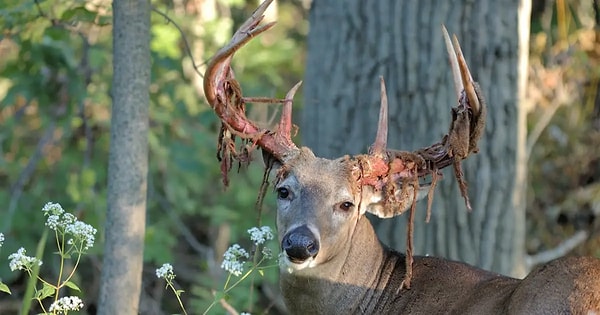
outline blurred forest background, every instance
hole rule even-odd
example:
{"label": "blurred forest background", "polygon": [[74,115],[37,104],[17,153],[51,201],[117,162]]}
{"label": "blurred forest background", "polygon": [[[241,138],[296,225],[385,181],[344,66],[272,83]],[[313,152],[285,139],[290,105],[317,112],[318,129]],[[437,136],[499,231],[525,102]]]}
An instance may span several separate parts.
{"label": "blurred forest background", "polygon": [[[98,243],[81,264],[75,280],[83,290],[86,313],[93,313],[99,288],[103,225],[106,209],[106,189],[111,100],[110,89],[112,70],[112,10],[110,1],[34,1],[6,0],[0,4],[0,117],[0,230],[7,237],[0,254],[0,279],[11,287],[12,295],[0,294],[0,314],[16,313],[21,304],[26,278],[22,273],[10,272],[5,257],[22,246],[34,252],[45,224],[40,210],[47,201],[57,202],[99,230]],[[219,267],[223,253],[231,243],[251,244],[245,231],[258,223],[255,203],[263,174],[262,163],[255,163],[232,176],[230,187],[224,190],[216,157],[216,143],[219,121],[204,101],[201,75],[206,59],[228,40],[235,29],[252,13],[258,1],[230,0],[178,0],[165,2],[152,0],[152,73],[149,146],[148,211],[142,303],[155,314],[178,312],[177,302],[155,275],[155,268],[167,262],[174,264],[177,285],[185,289],[184,302],[189,310],[205,309],[212,300],[213,291],[222,288],[226,275]],[[534,0],[532,13],[529,80],[527,100],[528,120],[527,250],[531,265],[553,250],[600,257],[600,1]],[[281,96],[303,76],[310,0],[281,0],[272,5],[266,20],[278,20],[277,26],[254,41],[238,53],[233,65],[246,95]],[[277,312],[282,307],[277,296],[277,267],[230,292],[228,303],[240,310]],[[261,224],[275,227],[273,201],[271,197],[266,200]],[[53,276],[58,270],[48,250],[42,272]],[[263,108],[252,112],[257,121],[267,121],[274,111]],[[302,104],[301,96],[294,104]]]}

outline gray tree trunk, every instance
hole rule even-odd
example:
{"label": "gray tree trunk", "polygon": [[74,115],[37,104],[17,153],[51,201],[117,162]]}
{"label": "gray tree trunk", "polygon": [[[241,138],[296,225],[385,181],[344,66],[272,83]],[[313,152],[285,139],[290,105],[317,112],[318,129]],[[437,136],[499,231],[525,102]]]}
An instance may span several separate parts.
{"label": "gray tree trunk", "polygon": [[104,260],[102,270],[99,303],[99,314],[138,314],[142,274],[146,208],[148,153],[147,147],[150,73],[151,68],[149,43],[150,39],[150,2],[146,0],[113,1],[113,54],[113,81],[112,92],[113,100],[111,126],[111,139],[108,172],[108,210],[106,219]]}
{"label": "gray tree trunk", "polygon": [[[416,253],[434,255],[462,261],[505,274],[520,274],[524,253],[524,206],[522,190],[524,165],[519,163],[525,136],[524,111],[518,107],[518,61],[519,57],[518,22],[519,0],[501,1],[490,0],[476,1],[401,1],[391,0],[369,1],[359,0],[313,2],[310,17],[311,29],[308,40],[308,56],[304,87],[304,105],[301,129],[305,145],[312,148],[317,155],[330,158],[348,154],[365,153],[375,137],[379,103],[379,76],[384,75],[389,99],[390,127],[389,148],[412,150],[435,143],[447,132],[451,116],[450,108],[457,104],[441,28],[443,23],[451,33],[456,33],[475,80],[480,83],[489,105],[486,131],[480,142],[480,153],[469,158],[464,164],[473,211],[468,213],[451,171],[447,169],[435,195],[431,223],[425,224],[425,205],[420,206],[416,219],[414,239]],[[407,215],[392,219],[374,221],[377,231],[383,243],[400,250],[405,249]]]}

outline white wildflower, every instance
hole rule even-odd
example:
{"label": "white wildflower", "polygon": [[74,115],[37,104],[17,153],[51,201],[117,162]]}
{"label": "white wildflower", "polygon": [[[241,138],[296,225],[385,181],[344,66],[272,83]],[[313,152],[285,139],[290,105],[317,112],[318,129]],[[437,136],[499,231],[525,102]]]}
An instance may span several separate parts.
{"label": "white wildflower", "polygon": [[273,258],[273,254],[271,249],[267,247],[264,247],[261,252],[262,252],[263,256],[267,259],[269,259]]}
{"label": "white wildflower", "polygon": [[73,214],[69,213],[64,213],[61,219],[60,224],[61,227],[65,228],[68,226],[77,222],[77,219]]}
{"label": "white wildflower", "polygon": [[250,257],[247,251],[238,244],[235,244],[228,248],[228,250],[223,254],[224,259],[221,265],[221,268],[236,276],[240,276],[243,271],[244,258],[248,259]]}
{"label": "white wildflower", "polygon": [[65,227],[65,233],[72,235],[74,239],[69,239],[67,244],[73,244],[78,241],[83,241],[83,250],[87,250],[92,247],[93,247],[95,239],[95,235],[97,231],[94,227],[81,221],[75,221],[74,223],[70,224]]}
{"label": "white wildflower", "polygon": [[61,205],[57,203],[48,202],[42,209],[42,212],[44,212],[44,215],[56,215],[60,216],[61,215],[65,212]]}
{"label": "white wildflower", "polygon": [[42,261],[34,257],[26,256],[26,250],[21,247],[17,252],[12,254],[8,256],[9,261],[10,259],[9,266],[11,271],[20,270],[29,270],[35,264],[42,265]]}
{"label": "white wildflower", "polygon": [[245,312],[241,312],[240,315],[251,315],[251,313]]}
{"label": "white wildflower", "polygon": [[164,263],[160,268],[156,269],[156,276],[159,278],[163,278],[167,280],[171,280],[175,278],[175,274],[174,274],[172,265],[168,263]]}
{"label": "white wildflower", "polygon": [[265,241],[273,239],[273,234],[270,227],[268,226],[263,226],[259,228],[258,227],[254,227],[248,230],[249,235],[250,233],[250,238],[255,244],[256,245],[260,245],[264,243],[265,243]]}
{"label": "white wildflower", "polygon": [[5,240],[4,235],[3,233],[0,233],[0,247],[2,247],[4,240]]}
{"label": "white wildflower", "polygon": [[45,225],[51,229],[56,231],[58,229],[65,229],[69,225],[74,223],[78,220],[73,214],[65,212],[61,205],[57,203],[52,203],[48,202],[42,209],[42,212],[44,212],[44,215],[48,217]]}
{"label": "white wildflower", "polygon": [[54,302],[50,305],[49,312],[55,314],[66,314],[70,311],[76,311],[80,310],[84,306],[82,301],[79,297],[75,296],[67,296],[61,298]]}
{"label": "white wildflower", "polygon": [[53,215],[49,215],[45,224],[47,226],[51,229],[54,230],[56,230],[59,224],[60,217],[61,216],[52,214]]}

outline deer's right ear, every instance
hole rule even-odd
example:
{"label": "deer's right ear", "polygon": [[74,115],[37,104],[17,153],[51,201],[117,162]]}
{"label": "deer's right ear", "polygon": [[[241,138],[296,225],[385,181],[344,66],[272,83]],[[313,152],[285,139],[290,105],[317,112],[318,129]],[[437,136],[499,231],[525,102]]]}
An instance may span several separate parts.
{"label": "deer's right ear", "polygon": [[265,166],[265,172],[267,172],[270,174],[265,174],[266,178],[272,179],[273,174],[278,174],[279,168],[280,170],[283,165],[283,163],[276,158],[271,154],[265,150],[261,150],[263,159],[263,162]]}
{"label": "deer's right ear", "polygon": [[[362,192],[361,208],[360,209],[361,214],[368,212],[375,215],[380,218],[390,218],[402,214],[412,206],[415,194],[413,186],[409,186],[402,190],[399,189],[395,191],[395,197],[389,198],[385,198],[383,190],[376,190],[371,186],[364,186]],[[423,199],[430,191],[430,185],[422,185],[417,188],[417,201]],[[394,203],[390,206],[390,202]],[[388,201],[392,199],[395,201]]]}
{"label": "deer's right ear", "polygon": [[265,150],[261,150],[262,152],[262,156],[265,168],[265,169],[269,169],[277,171],[283,164],[276,158]]}

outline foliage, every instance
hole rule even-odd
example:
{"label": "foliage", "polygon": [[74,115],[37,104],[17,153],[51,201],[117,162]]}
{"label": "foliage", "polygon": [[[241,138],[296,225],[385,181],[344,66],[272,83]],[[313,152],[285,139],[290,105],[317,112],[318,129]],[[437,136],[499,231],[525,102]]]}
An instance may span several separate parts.
{"label": "foliage", "polygon": [[600,256],[600,151],[596,150],[600,145],[600,50],[600,38],[596,22],[600,13],[591,9],[592,2],[561,1],[547,2],[545,7],[540,7],[533,13],[530,60],[530,83],[528,89],[528,100],[532,106],[529,119],[529,170],[530,178],[528,208],[528,251],[533,253],[550,249],[578,231],[590,231],[587,241],[576,249],[579,254]]}
{"label": "foliage", "polygon": [[[44,314],[67,314],[71,311],[79,311],[83,306],[82,300],[76,296],[61,296],[61,290],[71,289],[71,291],[81,292],[79,287],[72,280],[83,254],[93,247],[97,230],[90,225],[78,220],[73,214],[64,211],[60,204],[48,203],[42,208],[43,216],[47,217],[45,226],[49,229],[45,229],[35,257],[26,255],[26,249],[22,247],[16,252],[8,256],[11,271],[24,271],[29,277],[28,290],[34,293],[30,296],[26,294],[23,300],[22,313],[27,314],[30,307],[30,300],[36,300],[39,306]],[[43,262],[40,258],[43,254],[43,249],[45,245],[46,236],[49,230],[54,232],[54,239],[57,250],[54,254],[59,256],[59,262],[60,268],[55,283],[38,275]],[[66,262],[72,260],[76,255],[75,262],[70,271],[65,270]],[[2,287],[1,291],[11,294],[7,286],[0,281]],[[48,306],[43,303],[48,298],[53,298],[53,302]],[[41,289],[37,284],[41,283]]]}
{"label": "foliage", "polygon": [[[74,216],[102,228],[106,207],[106,173],[109,141],[112,13],[109,1],[8,0],[0,3],[0,22],[4,27],[0,39],[0,143],[0,177],[5,188],[0,191],[0,203],[6,206],[0,211],[0,229],[6,236],[3,250],[14,253],[19,247],[33,248],[42,235],[37,227],[44,222],[32,212],[50,198],[73,210]],[[202,47],[193,58],[201,73],[202,63],[231,35],[232,27],[250,14],[256,4],[225,0],[175,3],[152,1],[156,10],[166,14],[170,20],[155,11],[152,16],[152,71],[148,214],[145,259],[150,267],[172,260],[177,268],[194,270],[178,278],[196,304],[202,304],[207,293],[220,286],[227,275],[217,268],[228,243],[244,234],[247,229],[257,223],[255,202],[263,173],[259,162],[233,176],[230,189],[224,192],[215,155],[218,120],[203,100],[202,92],[194,83],[202,79],[189,66],[192,59],[184,46]],[[296,41],[307,33],[305,11],[298,3],[279,3],[280,15],[288,17],[271,33],[242,51],[237,66],[248,95],[281,95],[300,78],[304,50]],[[99,280],[98,264],[103,243],[103,229],[99,228],[98,242],[73,276]],[[0,267],[0,277],[12,290],[11,299],[23,296],[26,285],[5,267]],[[42,257],[45,262],[41,277],[59,274],[60,265]],[[275,226],[271,200],[267,200],[262,224]],[[216,14],[210,18],[201,16],[196,4],[214,5]],[[249,305],[243,292],[229,301],[236,307]],[[256,285],[266,278],[275,287],[276,271],[256,280]],[[96,296],[83,296],[86,307],[93,304]],[[165,299],[165,308],[176,311],[179,306]],[[271,115],[274,109],[256,111],[257,115]],[[93,292],[94,288],[82,287],[83,292]],[[0,293],[0,303],[8,298]],[[144,282],[153,285],[157,279]],[[290,33],[294,38],[284,40]]]}

